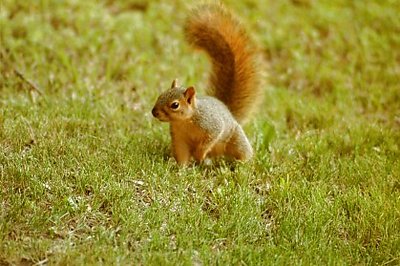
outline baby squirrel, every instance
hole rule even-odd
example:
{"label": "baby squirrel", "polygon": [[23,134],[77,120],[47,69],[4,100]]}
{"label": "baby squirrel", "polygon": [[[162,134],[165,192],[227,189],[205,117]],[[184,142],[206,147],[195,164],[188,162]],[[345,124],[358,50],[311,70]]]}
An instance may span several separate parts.
{"label": "baby squirrel", "polygon": [[212,157],[225,155],[239,160],[249,160],[253,154],[253,149],[243,130],[241,125],[247,120],[261,98],[261,92],[259,84],[260,77],[255,50],[242,26],[236,20],[229,11],[219,4],[205,4],[194,9],[187,19],[184,29],[187,41],[192,45],[205,51],[210,57],[212,64],[212,71],[210,77],[210,87],[208,91],[208,96],[197,96],[195,88],[191,86],[186,88],[178,85],[176,79],[172,83],[171,88],[160,95],[152,111],[153,116],[162,121],[170,123],[173,155],[179,165],[186,165],[192,157],[199,163],[207,157]]}

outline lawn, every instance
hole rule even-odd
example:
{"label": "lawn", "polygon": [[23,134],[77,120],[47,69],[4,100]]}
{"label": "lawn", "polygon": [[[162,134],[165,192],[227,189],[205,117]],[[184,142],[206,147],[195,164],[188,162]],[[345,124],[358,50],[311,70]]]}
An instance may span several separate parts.
{"label": "lawn", "polygon": [[127,265],[400,265],[400,15],[400,7],[395,0],[336,1],[296,0],[270,0],[224,1],[249,31],[263,58],[264,100],[257,115],[245,128],[256,152],[255,158],[246,164],[217,160],[211,165],[195,165],[179,168],[169,154],[170,137],[167,124],[155,120],[150,112],[157,97],[175,79],[203,90],[207,85],[209,63],[204,55],[193,50],[184,40],[182,29],[186,15],[197,1],[111,1],[0,0],[1,47],[0,53],[0,265],[81,265],[86,264]]}

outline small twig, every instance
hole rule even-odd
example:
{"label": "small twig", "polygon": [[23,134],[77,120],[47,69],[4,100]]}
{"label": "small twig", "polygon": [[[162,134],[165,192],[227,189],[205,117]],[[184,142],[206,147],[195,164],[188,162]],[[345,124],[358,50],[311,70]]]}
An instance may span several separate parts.
{"label": "small twig", "polygon": [[30,89],[37,92],[41,95],[43,95],[43,92],[31,81],[24,76],[20,71],[15,68],[14,69],[14,73],[23,81],[29,85]]}
{"label": "small twig", "polygon": [[39,95],[43,95],[43,93],[41,89],[33,82],[27,78],[25,76],[22,72],[18,70],[10,60],[10,59],[7,53],[2,49],[0,49],[0,58],[7,64],[8,64],[11,69],[16,76],[21,79],[24,83],[28,84],[31,95],[33,98],[33,92],[37,92]]}
{"label": "small twig", "polygon": [[398,256],[397,258],[394,258],[382,264],[383,265],[391,264],[392,263],[398,260],[399,260]]}
{"label": "small twig", "polygon": [[46,258],[34,264],[34,266],[38,266],[47,264],[48,260],[48,258]]}

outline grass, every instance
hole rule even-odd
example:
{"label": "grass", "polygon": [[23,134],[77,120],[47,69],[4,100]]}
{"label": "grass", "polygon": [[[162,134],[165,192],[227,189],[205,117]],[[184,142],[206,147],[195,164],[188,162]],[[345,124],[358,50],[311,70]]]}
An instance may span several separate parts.
{"label": "grass", "polygon": [[265,59],[266,73],[265,99],[258,116],[245,128],[256,150],[255,160],[245,164],[233,164],[219,160],[212,166],[196,166],[180,169],[169,156],[168,126],[152,119],[150,112],[157,96],[175,78],[199,88],[205,88],[209,66],[203,54],[196,53],[183,41],[182,24],[189,9],[196,1],[26,1],[2,0],[0,12],[1,43],[0,116],[0,264],[22,265],[41,264],[135,264],[200,265],[204,264],[393,265],[400,264],[400,96],[400,9],[396,1],[315,1],[311,0],[273,1],[226,1],[226,5],[234,11],[251,33]]}

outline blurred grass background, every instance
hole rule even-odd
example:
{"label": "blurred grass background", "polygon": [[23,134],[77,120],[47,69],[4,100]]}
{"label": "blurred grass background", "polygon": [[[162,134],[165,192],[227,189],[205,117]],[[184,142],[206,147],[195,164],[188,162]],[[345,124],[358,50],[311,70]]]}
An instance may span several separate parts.
{"label": "blurred grass background", "polygon": [[252,163],[234,165],[218,160],[214,166],[201,166],[178,169],[169,155],[168,126],[153,120],[150,111],[158,94],[176,78],[189,85],[205,88],[210,65],[203,54],[194,52],[183,40],[182,26],[189,9],[196,5],[197,1],[62,1],[46,0],[36,1],[2,0],[0,4],[1,55],[0,98],[0,264],[32,265],[37,264],[264,264],[365,264],[398,265],[400,256],[400,151],[400,7],[397,1],[329,1],[299,0],[265,1],[223,1],[239,18],[253,37],[265,62],[265,98],[259,114],[245,129],[258,153]]}

